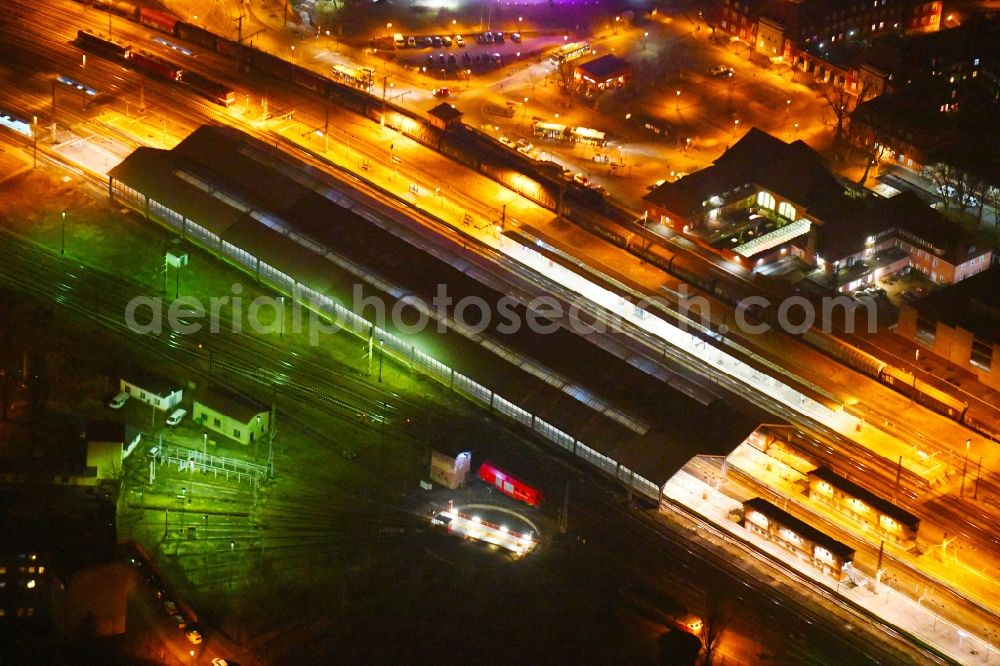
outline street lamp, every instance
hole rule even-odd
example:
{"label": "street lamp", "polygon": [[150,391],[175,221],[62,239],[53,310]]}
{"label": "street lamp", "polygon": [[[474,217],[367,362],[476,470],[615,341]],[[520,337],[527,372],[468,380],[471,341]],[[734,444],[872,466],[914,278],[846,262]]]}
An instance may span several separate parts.
{"label": "street lamp", "polygon": [[64,209],[61,213],[61,247],[60,254],[64,256],[65,250],[65,228],[66,212]]}
{"label": "street lamp", "polygon": [[642,49],[645,50],[646,48],[646,41],[648,37],[649,32],[644,32],[643,37],[642,45]]}
{"label": "street lamp", "polygon": [[962,477],[960,491],[960,497],[964,497],[964,491],[966,475],[967,471],[970,447],[971,443],[971,439],[967,439],[965,447],[965,455],[963,465]]}
{"label": "street lamp", "polygon": [[681,90],[676,90],[676,97],[675,112],[676,110],[679,114],[679,98],[681,94]]}

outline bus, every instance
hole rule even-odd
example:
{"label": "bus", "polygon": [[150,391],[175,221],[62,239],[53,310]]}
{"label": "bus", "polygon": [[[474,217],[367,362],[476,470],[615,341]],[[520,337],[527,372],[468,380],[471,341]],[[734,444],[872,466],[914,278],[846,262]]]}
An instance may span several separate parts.
{"label": "bus", "polygon": [[591,53],[592,49],[591,44],[584,42],[577,42],[564,45],[560,47],[550,56],[550,61],[558,65],[577,59]]}
{"label": "bus", "polygon": [[337,81],[369,92],[373,86],[375,69],[366,67],[355,68],[337,64],[332,66],[332,78]]}

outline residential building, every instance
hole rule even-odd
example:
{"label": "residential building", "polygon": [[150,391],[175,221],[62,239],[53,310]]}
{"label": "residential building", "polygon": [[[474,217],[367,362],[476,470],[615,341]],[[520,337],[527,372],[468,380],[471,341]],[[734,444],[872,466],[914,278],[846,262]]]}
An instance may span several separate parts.
{"label": "residential building", "polygon": [[821,467],[808,472],[809,490],[809,497],[838,511],[874,530],[879,536],[884,535],[893,540],[902,543],[912,542],[916,537],[921,519],[872,492],[837,474],[827,467]]}
{"label": "residential building", "polygon": [[48,552],[11,544],[0,549],[0,623],[32,623],[45,622],[51,619],[52,593],[52,575],[50,561],[51,557]]}
{"label": "residential building", "polygon": [[745,526],[748,531],[779,544],[800,559],[807,562],[829,575],[840,581],[845,566],[853,560],[855,553],[853,548],[829,536],[764,499],[757,497],[743,502]]}
{"label": "residential building", "polygon": [[901,305],[896,334],[920,344],[932,353],[975,374],[981,383],[995,390],[1000,390],[1000,267],[994,267],[963,282],[934,292],[912,303]]}
{"label": "residential building", "polygon": [[183,396],[183,389],[178,387],[176,383],[155,375],[135,375],[127,379],[121,377],[120,384],[120,391],[129,393],[131,397],[151,405],[155,408],[162,411],[168,411],[180,404]]}
{"label": "residential building", "polygon": [[269,409],[257,403],[236,395],[215,390],[211,390],[202,398],[195,400],[193,408],[193,421],[243,445],[251,445],[269,431],[270,424],[270,413]]}
{"label": "residential building", "polygon": [[717,0],[709,14],[712,27],[747,43],[758,53],[771,60],[784,62],[821,80],[844,86],[855,93],[858,89],[857,68],[845,66],[841,48],[846,44],[860,47],[873,38],[898,33],[935,31],[940,27],[942,4],[939,0],[873,0],[869,2],[844,3],[837,0],[803,0],[796,2],[781,0]]}

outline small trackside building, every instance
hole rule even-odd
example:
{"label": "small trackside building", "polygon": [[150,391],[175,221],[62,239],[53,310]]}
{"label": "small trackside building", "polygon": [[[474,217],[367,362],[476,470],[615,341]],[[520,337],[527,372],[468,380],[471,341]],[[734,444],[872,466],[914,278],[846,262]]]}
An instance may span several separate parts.
{"label": "small trackside building", "polygon": [[472,454],[468,451],[444,451],[436,449],[431,449],[429,475],[432,482],[437,483],[451,489],[456,489],[465,486],[471,467]]}
{"label": "small trackside building", "polygon": [[222,391],[209,391],[206,395],[194,402],[193,420],[204,427],[219,433],[243,445],[251,445],[268,432],[270,425],[270,411],[265,407],[252,401]]}
{"label": "small trackside building", "polygon": [[745,529],[780,545],[837,580],[841,580],[844,566],[853,560],[855,550],[790,514],[764,499],[757,497],[743,502]]}
{"label": "small trackside building", "polygon": [[158,410],[167,411],[181,403],[183,395],[183,389],[179,387],[173,382],[154,375],[141,375],[120,379],[120,391],[128,393],[132,397],[151,405]]}
{"label": "small trackside building", "polygon": [[900,543],[912,541],[916,536],[919,527],[920,519],[902,508],[824,467],[820,467],[808,473],[810,498],[826,505],[876,530],[883,530],[888,537]]}
{"label": "small trackside building", "polygon": [[450,128],[461,124],[461,120],[463,113],[450,103],[443,102],[428,112],[428,117],[431,124],[441,130],[446,130]]}

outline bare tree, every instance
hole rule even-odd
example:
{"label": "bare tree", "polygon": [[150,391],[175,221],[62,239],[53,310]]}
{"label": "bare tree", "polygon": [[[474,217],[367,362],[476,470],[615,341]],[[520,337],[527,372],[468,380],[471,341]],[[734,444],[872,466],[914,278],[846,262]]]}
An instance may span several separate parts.
{"label": "bare tree", "polygon": [[705,648],[703,664],[707,666],[711,665],[722,638],[734,618],[734,611],[730,597],[720,590],[709,590],[706,595],[705,613],[703,635],[705,643]]}
{"label": "bare tree", "polygon": [[826,102],[826,107],[824,111],[824,120],[826,124],[834,128],[834,144],[842,144],[847,135],[853,97],[843,86],[829,84],[823,87],[819,95],[822,100]]}

